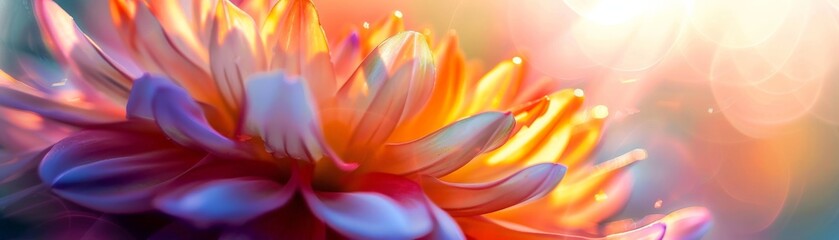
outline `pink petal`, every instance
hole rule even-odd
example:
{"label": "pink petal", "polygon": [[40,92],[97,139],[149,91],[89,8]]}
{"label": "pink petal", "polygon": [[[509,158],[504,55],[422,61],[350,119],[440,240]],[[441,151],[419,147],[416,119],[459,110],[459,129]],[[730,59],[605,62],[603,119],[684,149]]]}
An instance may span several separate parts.
{"label": "pink petal", "polygon": [[201,109],[187,92],[164,77],[145,75],[137,80],[128,102],[127,113],[130,118],[134,118],[154,120],[165,133],[175,141],[185,146],[200,148],[217,155],[243,158],[249,156],[245,146],[218,133],[208,122]]}
{"label": "pink petal", "polygon": [[337,87],[328,45],[324,32],[320,24],[317,13],[311,1],[286,0],[277,2],[270,11],[261,30],[262,36],[270,55],[269,65],[271,70],[283,70],[288,76],[299,76],[306,81],[319,105],[334,97]]}
{"label": "pink petal", "polygon": [[711,214],[707,209],[699,207],[692,207],[688,208],[682,209],[669,214],[659,221],[667,226],[667,231],[663,239],[666,240],[696,240],[701,239],[710,228],[712,223],[711,218]]}
{"label": "pink petal", "polygon": [[409,119],[421,110],[431,95],[435,75],[433,58],[427,42],[422,34],[414,32],[404,32],[390,38],[384,42],[366,58],[362,64],[339,91],[337,101],[341,109],[349,109],[348,117],[352,132],[348,142],[351,149],[365,149],[369,147],[378,147],[385,141],[400,123]]}
{"label": "pink petal", "polygon": [[351,75],[357,66],[361,63],[362,59],[359,35],[357,32],[353,31],[344,39],[339,42],[336,49],[332,51],[331,60],[334,67],[338,86],[342,86]]}
{"label": "pink petal", "polygon": [[305,82],[297,78],[287,78],[283,72],[273,72],[275,73],[256,74],[247,81],[247,102],[245,120],[245,131],[249,134],[261,137],[266,144],[266,148],[273,152],[274,156],[280,158],[289,157],[294,159],[316,161],[327,155],[340,168],[346,170],[355,169],[354,165],[343,163],[325,142],[320,126],[320,121],[315,104]]}
{"label": "pink petal", "polygon": [[380,162],[375,165],[381,170],[396,174],[407,174],[414,173],[438,177],[443,176],[461,167],[480,154],[497,148],[508,138],[515,124],[514,119],[510,113],[490,112],[480,114],[461,120],[420,139],[411,142],[399,144],[388,144],[383,149],[382,155],[377,158]]}
{"label": "pink petal", "polygon": [[59,6],[51,0],[36,0],[35,5],[35,11],[37,19],[43,34],[57,58],[67,66],[71,67],[74,72],[85,79],[84,85],[88,84],[97,90],[88,92],[88,96],[102,93],[119,103],[125,101],[129,92],[132,80],[140,75],[133,63],[128,61],[118,63],[106,54],[86,35],[76,25],[71,17]]}
{"label": "pink petal", "polygon": [[119,121],[120,119],[110,114],[102,112],[78,107],[65,103],[56,101],[36,93],[34,90],[23,88],[29,88],[18,84],[9,84],[0,82],[0,106],[26,111],[30,111],[36,113],[40,116],[46,118],[62,123],[81,126],[86,126]]}
{"label": "pink petal", "polygon": [[565,174],[566,168],[560,164],[543,163],[526,168],[509,177],[494,182],[477,184],[449,183],[430,176],[423,177],[421,184],[428,195],[434,202],[454,216],[461,216],[478,215],[493,212],[544,196],[555,188]]}
{"label": "pink petal", "polygon": [[159,196],[154,201],[154,205],[164,212],[193,222],[200,226],[208,227],[217,224],[227,224],[237,226],[286,204],[295,193],[296,183],[292,183],[282,186],[276,182],[264,179],[249,177],[213,180],[182,186]]}
{"label": "pink petal", "polygon": [[39,171],[41,178],[57,194],[68,200],[99,211],[114,213],[128,213],[144,211],[151,209],[150,199],[161,185],[181,174],[200,160],[203,156],[197,153],[184,150],[168,141],[162,136],[151,133],[121,131],[85,130],[72,135],[57,143],[45,156],[41,163]]}

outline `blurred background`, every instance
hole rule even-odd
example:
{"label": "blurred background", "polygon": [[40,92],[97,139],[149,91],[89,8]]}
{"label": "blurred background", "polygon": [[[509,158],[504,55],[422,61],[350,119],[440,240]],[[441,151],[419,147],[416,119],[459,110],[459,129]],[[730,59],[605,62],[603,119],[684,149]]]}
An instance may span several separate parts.
{"label": "blurred background", "polygon": [[[337,41],[351,29],[400,11],[408,28],[419,31],[430,30],[437,41],[449,31],[457,32],[467,57],[488,70],[497,62],[517,56],[527,64],[530,78],[550,77],[558,88],[580,88],[585,90],[588,106],[604,105],[610,108],[610,119],[595,159],[606,160],[635,148],[647,148],[650,158],[631,167],[635,185],[628,206],[615,220],[673,211],[687,206],[705,206],[713,213],[714,224],[706,239],[831,239],[839,234],[839,156],[839,40],[839,0],[483,0],[314,0],[329,41]],[[29,0],[2,0],[0,6],[0,68],[12,74],[19,55],[48,57],[39,39]],[[79,1],[58,1],[82,24],[88,11],[79,7]]]}

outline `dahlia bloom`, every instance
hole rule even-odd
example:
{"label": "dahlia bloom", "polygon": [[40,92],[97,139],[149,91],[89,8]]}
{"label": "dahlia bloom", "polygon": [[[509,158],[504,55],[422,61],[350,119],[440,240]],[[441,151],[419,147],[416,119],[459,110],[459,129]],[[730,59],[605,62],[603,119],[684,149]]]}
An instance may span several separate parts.
{"label": "dahlia bloom", "polygon": [[[687,208],[666,216],[603,224],[626,204],[630,187],[625,167],[647,156],[641,149],[596,165],[587,159],[597,142],[608,111],[602,105],[582,112],[582,90],[565,90],[545,95],[545,85],[524,82],[524,60],[517,57],[501,63],[481,78],[474,78],[453,33],[436,45],[424,34],[404,30],[401,12],[353,32],[333,45],[328,44],[310,0],[257,1],[216,1],[110,0],[111,19],[120,38],[100,45],[82,32],[60,7],[50,0],[35,0],[35,11],[41,31],[56,60],[67,70],[69,89],[57,91],[2,76],[0,101],[11,118],[33,113],[61,130],[41,128],[32,135],[59,135],[19,151],[2,166],[21,173],[26,166],[37,166],[38,177],[51,193],[88,211],[109,215],[164,213],[168,222],[149,236],[169,238],[188,232],[206,232],[220,238],[464,239],[568,238],[573,239],[698,239],[709,226],[709,215],[703,208]],[[15,178],[14,173],[2,168],[0,180]]]}

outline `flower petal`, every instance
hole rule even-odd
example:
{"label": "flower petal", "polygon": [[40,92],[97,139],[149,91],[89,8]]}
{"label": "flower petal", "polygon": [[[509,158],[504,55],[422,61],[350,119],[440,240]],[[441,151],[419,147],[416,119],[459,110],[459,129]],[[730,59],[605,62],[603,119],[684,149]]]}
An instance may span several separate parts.
{"label": "flower petal", "polygon": [[509,136],[515,124],[513,117],[509,113],[489,112],[473,116],[454,123],[440,130],[413,142],[398,144],[389,144],[384,147],[381,154],[376,160],[380,161],[374,166],[378,170],[396,174],[410,174],[414,173],[436,177],[443,176],[463,166],[479,154],[492,150],[502,145]]}
{"label": "flower petal", "polygon": [[351,149],[365,149],[369,146],[377,147],[381,145],[391,134],[399,123],[411,118],[424,106],[432,92],[435,74],[432,55],[424,36],[415,32],[403,32],[387,40],[365,59],[361,66],[339,91],[337,100],[342,109],[351,109],[348,116],[351,126],[352,132],[348,142]]}
{"label": "flower petal", "polygon": [[329,146],[325,143],[316,106],[305,82],[298,78],[289,78],[282,72],[275,72],[271,73],[256,74],[247,81],[247,102],[244,126],[246,133],[261,137],[266,144],[266,148],[273,152],[274,156],[280,158],[289,157],[294,159],[315,161],[320,159],[325,155],[330,158],[340,169],[347,170],[354,169],[355,165],[343,163],[338,156],[333,153]]}
{"label": "flower petal", "polygon": [[263,179],[242,177],[236,178],[213,180],[179,187],[155,198],[154,205],[164,212],[178,217],[190,220],[200,226],[206,227],[217,224],[241,225],[243,223],[284,205],[295,194],[296,183],[282,186],[273,181]]}
{"label": "flower petal", "polygon": [[509,177],[494,182],[475,184],[451,183],[445,182],[433,177],[423,177],[421,183],[428,196],[439,206],[455,216],[479,215],[496,211],[521,203],[542,197],[554,189],[563,177],[566,169],[563,165],[545,163],[528,167]]}
{"label": "flower petal", "polygon": [[[111,0],[110,5],[117,31],[121,36],[128,50],[143,68],[147,72],[166,75],[190,92],[190,94],[200,101],[208,103],[218,107],[225,105],[220,100],[220,93],[217,85],[213,82],[209,72],[209,65],[200,57],[201,53],[194,52],[189,45],[190,40],[180,39],[181,33],[167,32],[167,29],[174,31],[176,28],[170,26],[164,27],[154,14],[165,14],[159,11],[162,7],[155,4],[155,12],[153,13],[146,1],[132,0]],[[213,1],[198,1],[202,3],[194,7],[194,11],[205,11]],[[186,21],[206,24],[206,20],[203,20],[205,13],[198,12],[195,20]],[[188,24],[181,21],[179,24]]]}
{"label": "flower petal", "polygon": [[331,51],[332,55],[331,55],[336,77],[337,86],[343,86],[356,68],[360,64],[364,57],[361,53],[360,42],[360,38],[357,32],[353,31],[337,44],[335,50]]}
{"label": "flower petal", "polygon": [[56,194],[84,206],[100,211],[112,213],[127,213],[144,211],[151,209],[150,199],[161,185],[181,174],[200,160],[203,156],[197,153],[184,150],[170,143],[162,136],[149,133],[122,131],[85,130],[74,134],[57,143],[45,156],[41,164],[39,171],[42,180],[51,187]]}
{"label": "flower petal", "polygon": [[208,122],[201,109],[186,91],[164,77],[145,75],[138,79],[132,92],[127,106],[128,116],[134,118],[154,120],[161,129],[176,142],[189,147],[197,147],[221,156],[239,157],[248,156],[248,152],[243,145],[228,138],[215,131]]}
{"label": "flower petal", "polygon": [[120,120],[120,118],[104,112],[78,107],[65,103],[53,100],[22,84],[13,82],[7,79],[6,80],[0,79],[0,106],[37,113],[39,116],[67,124],[84,126],[98,124],[115,122]]}
{"label": "flower petal", "polygon": [[[571,90],[564,90],[548,96],[546,110],[536,112],[543,112],[533,120],[527,128],[520,129],[503,145],[497,149],[484,155],[480,158],[471,162],[453,174],[449,175],[447,179],[459,181],[486,181],[511,174],[518,169],[540,163],[553,163],[558,161],[568,142],[574,126],[569,124],[575,115],[577,110],[582,104],[582,96]],[[521,151],[521,149],[528,149],[528,151]]]}
{"label": "flower petal", "polygon": [[54,52],[56,58],[67,66],[71,67],[74,72],[85,79],[84,84],[91,86],[98,91],[88,91],[89,96],[102,93],[118,103],[124,103],[127,99],[132,80],[140,75],[133,63],[126,61],[118,63],[106,54],[86,35],[76,25],[71,17],[57,4],[50,0],[36,0],[35,5],[35,11],[40,28],[48,44]]}
{"label": "flower petal", "polygon": [[362,47],[361,52],[362,56],[368,55],[371,51],[389,38],[405,31],[404,23],[401,12],[398,11],[378,21],[367,29],[366,27],[361,31]]}
{"label": "flower petal", "polygon": [[262,42],[258,34],[254,20],[246,13],[229,1],[225,0],[216,5],[216,10],[212,32],[210,50],[210,65],[213,78],[219,86],[219,90],[227,105],[235,114],[242,107],[244,91],[244,81],[250,74],[264,69],[265,65]]}
{"label": "flower petal", "polygon": [[416,183],[397,176],[381,174],[373,174],[364,178],[357,188],[357,192],[342,193],[330,192],[315,192],[309,187],[303,187],[302,192],[313,213],[333,229],[345,236],[354,239],[415,239],[426,235],[431,232],[434,226],[433,218],[420,188]]}
{"label": "flower petal", "polygon": [[512,60],[507,60],[500,63],[482,78],[477,83],[475,87],[474,92],[469,100],[469,104],[464,110],[463,114],[473,114],[478,112],[504,109],[509,108],[511,103],[515,100],[519,87],[524,78],[524,69],[523,65]]}
{"label": "flower petal", "polygon": [[673,212],[662,218],[659,222],[666,224],[667,230],[663,240],[696,240],[701,239],[710,228],[712,223],[711,218],[711,214],[707,209],[700,207],[690,207]]}
{"label": "flower petal", "polygon": [[266,20],[261,32],[266,44],[266,49],[270,51],[270,70],[283,70],[289,76],[301,76],[307,83],[319,104],[323,104],[325,101],[333,98],[337,87],[327,41],[313,4],[310,0],[285,0],[277,2],[271,10]]}
{"label": "flower petal", "polygon": [[667,226],[661,223],[651,224],[631,231],[610,235],[603,237],[594,237],[556,233],[545,232],[533,229],[507,222],[494,220],[484,217],[465,217],[456,219],[468,237],[475,239],[544,239],[592,240],[598,239],[611,240],[635,239],[642,240],[660,240],[664,236]]}

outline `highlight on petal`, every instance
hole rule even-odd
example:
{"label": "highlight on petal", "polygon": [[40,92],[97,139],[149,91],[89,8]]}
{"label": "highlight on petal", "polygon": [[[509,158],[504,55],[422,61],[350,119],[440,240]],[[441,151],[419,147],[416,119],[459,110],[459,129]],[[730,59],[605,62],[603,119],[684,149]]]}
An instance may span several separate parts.
{"label": "highlight on petal", "polygon": [[133,63],[127,61],[117,62],[105,53],[86,35],[76,25],[74,21],[61,7],[51,0],[35,0],[35,11],[40,27],[48,45],[53,51],[57,59],[62,62],[78,75],[84,77],[84,82],[78,83],[90,86],[97,91],[87,91],[86,93],[92,96],[101,93],[117,103],[124,103],[127,99],[133,79],[140,75]]}
{"label": "highlight on petal", "polygon": [[456,120],[470,115],[463,112],[463,108],[468,102],[468,95],[474,91],[475,79],[470,78],[471,68],[467,67],[464,55],[458,44],[457,35],[452,31],[434,51],[436,74],[435,84],[427,105],[415,116],[399,128],[390,139],[394,141],[401,141],[410,140],[432,132]]}
{"label": "highlight on petal", "polygon": [[373,166],[377,170],[397,174],[418,174],[436,177],[443,176],[461,167],[480,154],[494,149],[502,145],[509,136],[515,124],[513,117],[510,113],[489,112],[480,114],[461,120],[420,139],[406,143],[385,145]]}
{"label": "highlight on petal", "polygon": [[365,59],[361,66],[338,92],[337,101],[341,109],[349,109],[348,116],[339,117],[350,123],[351,135],[347,141],[353,149],[365,149],[370,146],[379,146],[390,136],[399,123],[411,118],[423,108],[432,92],[435,74],[432,55],[424,36],[415,32],[403,32],[387,40]]}
{"label": "highlight on petal", "polygon": [[[178,29],[170,25],[195,23],[204,26],[208,20],[204,17],[212,1],[195,1],[193,20],[173,23],[169,22],[162,24],[154,14],[164,14],[161,9],[167,7],[154,3],[154,13],[146,1],[138,0],[110,0],[111,11],[117,31],[122,38],[128,51],[145,72],[166,75],[189,91],[191,95],[200,101],[205,102],[217,107],[224,106],[218,87],[211,77],[209,65],[197,52],[192,52],[189,40],[181,39],[182,32],[166,32]],[[209,41],[209,37],[201,36],[202,42]],[[169,16],[161,21],[169,21],[168,17],[176,18],[173,16]],[[210,31],[201,29],[199,34]]]}
{"label": "highlight on petal", "polygon": [[122,120],[118,117],[107,113],[79,107],[63,102],[57,101],[29,87],[10,78],[2,72],[0,72],[0,106],[37,113],[39,116],[63,123],[74,125],[89,125],[116,122]]}
{"label": "highlight on petal", "polygon": [[518,204],[543,197],[557,186],[565,174],[566,168],[562,165],[547,163],[532,166],[522,170],[515,174],[504,179],[486,183],[453,183],[445,182],[433,177],[423,177],[421,183],[429,197],[439,206],[455,216],[479,215],[496,211]]}
{"label": "highlight on petal", "polygon": [[262,36],[269,54],[269,69],[276,70],[283,70],[288,76],[301,76],[307,83],[319,104],[322,104],[333,97],[337,89],[336,81],[327,41],[313,4],[310,0],[283,0],[276,3],[270,12],[261,31]]}
{"label": "highlight on petal", "polygon": [[128,117],[141,119],[154,120],[163,132],[177,142],[185,146],[196,147],[221,156],[240,157],[249,155],[245,147],[241,144],[218,133],[208,122],[200,107],[190,96],[186,91],[176,85],[170,80],[159,76],[145,75],[137,80],[130,97],[127,107]]}
{"label": "highlight on petal", "polygon": [[667,231],[663,239],[664,240],[700,240],[710,228],[712,223],[711,218],[711,214],[707,209],[700,207],[691,207],[678,210],[669,214],[660,220],[658,221],[667,225]]}
{"label": "highlight on petal", "polygon": [[[525,110],[527,106],[517,109],[517,120],[523,120],[521,127],[506,143],[497,149],[484,155],[480,158],[471,162],[454,174],[447,176],[447,180],[458,181],[484,181],[508,175],[514,171],[523,167],[541,163],[553,163],[559,161],[562,152],[566,151],[565,146],[569,144],[569,137],[573,131],[569,123],[582,104],[582,97],[576,94],[571,90],[564,90],[547,96],[547,106],[538,106],[543,103],[537,102],[535,108],[545,108],[544,110],[536,109],[533,113],[542,112],[537,116],[521,116],[531,113]],[[529,149],[523,152],[522,149]]]}
{"label": "highlight on petal", "polygon": [[302,192],[305,199],[313,213],[330,227],[345,236],[354,239],[417,239],[430,233],[434,226],[434,221],[422,195],[422,190],[413,182],[399,179],[401,177],[376,174],[360,183],[357,192],[347,192],[343,193],[331,192],[315,192],[309,187],[303,187]]}
{"label": "highlight on petal", "polygon": [[507,108],[515,99],[524,78],[524,68],[522,64],[512,60],[507,60],[500,63],[482,78],[478,81],[473,93],[469,100],[469,104],[464,110],[465,115],[483,111],[496,110]]}
{"label": "highlight on petal", "polygon": [[221,0],[216,6],[212,31],[210,50],[210,67],[213,78],[218,86],[220,92],[226,103],[228,108],[233,109],[236,114],[244,103],[244,81],[251,74],[265,69],[264,49],[254,21],[249,15],[227,0]]}
{"label": "highlight on petal", "polygon": [[39,170],[40,177],[55,193],[64,198],[86,207],[100,211],[111,213],[131,213],[151,210],[151,199],[161,185],[183,173],[202,158],[201,154],[185,150],[169,142],[162,136],[149,133],[125,131],[86,130],[74,134],[57,143],[43,158]]}
{"label": "highlight on petal", "polygon": [[300,160],[316,161],[325,156],[329,157],[340,169],[346,170],[355,169],[355,165],[345,163],[334,153],[324,140],[316,105],[309,91],[305,81],[298,78],[289,78],[282,72],[274,72],[272,73],[256,74],[247,81],[247,105],[245,111],[244,129],[248,134],[261,137],[265,144],[275,157],[282,158],[288,157]]}
{"label": "highlight on petal", "polygon": [[295,194],[296,184],[283,186],[273,181],[264,179],[243,177],[239,178],[220,179],[186,185],[167,192],[155,198],[154,205],[163,212],[185,219],[190,220],[200,226],[207,227],[217,224],[227,224],[237,226],[268,212],[284,205]]}
{"label": "highlight on petal", "polygon": [[381,44],[389,38],[405,31],[403,16],[401,12],[397,11],[380,20],[371,26],[365,28],[361,31],[362,47],[361,52],[363,56],[369,54],[375,48]]}

